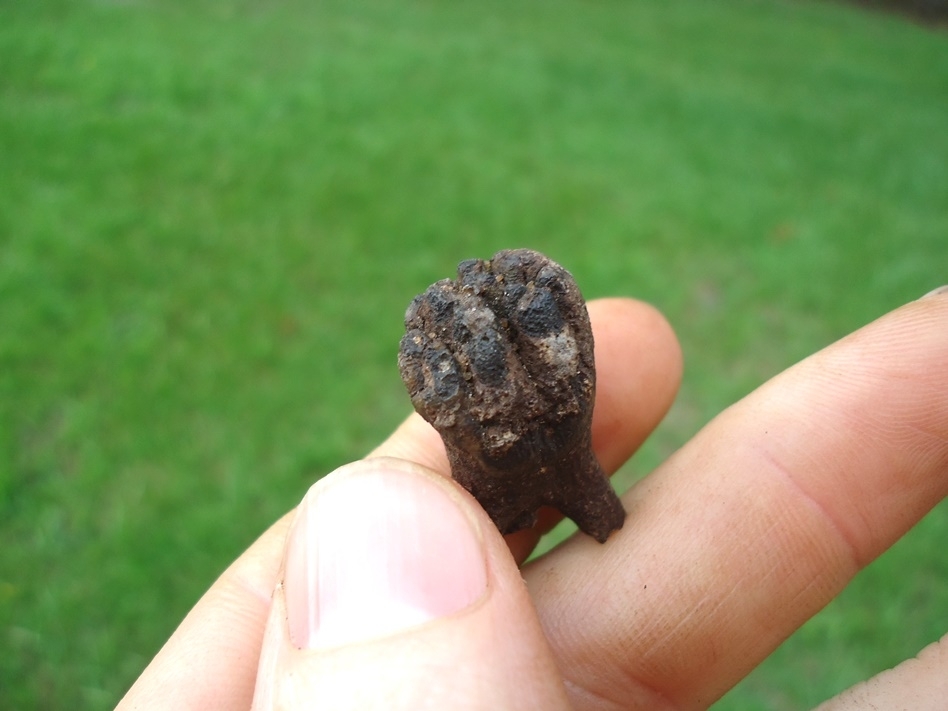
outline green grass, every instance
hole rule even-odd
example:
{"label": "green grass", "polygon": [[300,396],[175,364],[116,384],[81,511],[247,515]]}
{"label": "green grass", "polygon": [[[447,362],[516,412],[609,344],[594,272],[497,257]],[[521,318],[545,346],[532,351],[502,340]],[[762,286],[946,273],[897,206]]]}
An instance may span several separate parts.
{"label": "green grass", "polygon": [[[644,473],[722,408],[795,360],[948,278],[948,36],[897,18],[832,4],[751,0],[481,2],[152,2],[34,2],[0,3],[0,573],[0,708],[99,708],[112,706],[204,589],[269,522],[296,503],[312,480],[371,448],[409,411],[394,363],[403,310],[411,296],[467,258],[518,245],[540,248],[571,269],[588,296],[632,294],[661,306],[681,335],[688,363],[683,391],[667,422],[623,475],[624,483]],[[942,506],[715,708],[792,709],[812,704],[916,651],[948,629],[948,509]]]}

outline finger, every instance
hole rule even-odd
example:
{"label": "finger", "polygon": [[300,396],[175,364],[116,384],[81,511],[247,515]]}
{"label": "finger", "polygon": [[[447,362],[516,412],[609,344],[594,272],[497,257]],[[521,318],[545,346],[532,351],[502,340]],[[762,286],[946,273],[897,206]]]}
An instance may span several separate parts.
{"label": "finger", "polygon": [[595,340],[595,356],[598,382],[593,421],[593,445],[600,463],[607,472],[613,473],[636,451],[664,417],[677,394],[682,375],[682,356],[680,346],[670,325],[661,313],[648,304],[628,299],[605,299],[590,302],[589,307]]}
{"label": "finger", "polygon": [[948,698],[948,636],[925,648],[918,656],[857,685],[819,706],[815,711],[861,711],[865,709],[894,709],[903,708],[915,711],[942,711]]}
{"label": "finger", "polygon": [[[228,569],[199,602],[126,695],[120,708],[165,708],[164,701],[174,701],[173,708],[246,708],[250,703],[259,650],[271,593],[276,583],[288,520],[286,516],[265,533]],[[608,471],[614,471],[646,437],[670,405],[681,378],[681,354],[670,326],[654,308],[633,300],[609,299],[588,304],[594,332],[599,383],[593,427],[593,442],[601,462]],[[440,437],[425,421],[413,413],[372,456],[391,456],[413,461],[448,476],[449,468]],[[537,541],[538,531],[523,531],[508,537],[518,563],[525,559]],[[549,527],[554,521],[547,513],[540,518]]]}
{"label": "finger", "polygon": [[220,577],[190,612],[118,705],[117,710],[176,709],[226,710],[249,707],[258,662],[260,643],[273,589],[278,573],[286,534],[291,518],[289,513],[273,525],[236,561]]}
{"label": "finger", "polygon": [[288,538],[282,582],[276,589],[265,635],[253,707],[257,711],[321,708],[328,711],[385,709],[389,711],[424,709],[566,709],[566,694],[517,567],[506,544],[481,507],[458,485],[444,476],[400,459],[372,458],[341,468],[315,485],[300,506]]}
{"label": "finger", "polygon": [[625,495],[629,518],[624,528],[602,547],[578,537],[525,569],[525,576],[576,708],[706,708],[771,652],[785,638],[837,594],[860,568],[884,551],[948,493],[948,297],[917,301],[883,318],[789,370],[719,416],[664,465]]}
{"label": "finger", "polygon": [[[593,415],[593,447],[604,470],[612,474],[634,453],[665,415],[673,400],[681,380],[682,364],[680,347],[670,325],[654,307],[639,301],[615,298],[591,301],[588,305],[595,341],[595,356],[598,386]],[[441,438],[435,430],[414,413],[371,456],[390,456],[417,462],[449,477],[450,469]],[[506,536],[516,561],[523,562],[535,546],[541,535],[551,529],[562,517],[553,510],[542,510],[537,527]]]}

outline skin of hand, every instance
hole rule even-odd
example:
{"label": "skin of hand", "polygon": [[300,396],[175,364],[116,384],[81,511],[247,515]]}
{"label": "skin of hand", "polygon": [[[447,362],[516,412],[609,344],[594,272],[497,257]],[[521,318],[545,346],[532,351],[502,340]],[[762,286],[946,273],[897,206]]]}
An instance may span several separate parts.
{"label": "skin of hand", "polygon": [[[672,457],[623,496],[628,521],[604,546],[580,534],[521,569],[538,538],[556,522],[555,515],[542,516],[537,528],[502,537],[475,501],[451,480],[438,434],[414,414],[370,458],[339,469],[312,487],[298,508],[273,525],[213,584],[122,700],[119,709],[598,709],[703,709],[722,696],[797,628],[830,601],[859,570],[888,548],[948,493],[948,292],[941,290],[892,312],[786,371],[719,415]],[[631,455],[667,412],[681,379],[681,354],[673,332],[661,315],[641,302],[612,298],[590,303],[599,384],[593,425],[595,450],[605,470],[613,472]],[[948,693],[947,637],[913,659],[830,700],[820,711],[910,704],[916,710],[942,708]]]}

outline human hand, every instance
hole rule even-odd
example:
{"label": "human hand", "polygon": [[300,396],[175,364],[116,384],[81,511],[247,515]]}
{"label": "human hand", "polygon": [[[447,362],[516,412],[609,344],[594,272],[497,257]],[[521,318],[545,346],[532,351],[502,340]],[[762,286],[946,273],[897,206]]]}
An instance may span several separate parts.
{"label": "human hand", "polygon": [[[551,521],[503,538],[472,498],[450,480],[441,439],[414,414],[377,450],[371,459],[345,467],[316,484],[299,508],[269,529],[206,593],[126,696],[119,708],[232,709],[304,709],[700,709],[710,705],[843,588],[856,572],[890,546],[948,492],[948,294],[939,294],[907,305],[786,371],[717,417],[669,460],[625,494],[626,525],[601,546],[585,536],[574,537],[546,556],[518,569]],[[666,412],[680,380],[681,359],[673,333],[657,312],[635,301],[608,300],[591,303],[599,386],[594,417],[594,447],[605,470],[614,471],[635,450]],[[824,711],[902,704],[914,709],[940,709],[948,695],[948,643],[944,640],[913,659],[825,704]]]}

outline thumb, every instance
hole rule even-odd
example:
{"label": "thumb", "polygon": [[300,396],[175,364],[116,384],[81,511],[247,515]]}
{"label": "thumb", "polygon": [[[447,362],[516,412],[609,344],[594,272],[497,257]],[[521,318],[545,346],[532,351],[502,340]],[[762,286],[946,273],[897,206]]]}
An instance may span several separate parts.
{"label": "thumb", "polygon": [[518,569],[502,536],[469,494],[452,481],[410,462],[379,457],[344,466],[313,486],[301,504],[287,539],[282,576],[274,595],[263,643],[253,709],[344,709],[566,709],[565,690]]}

